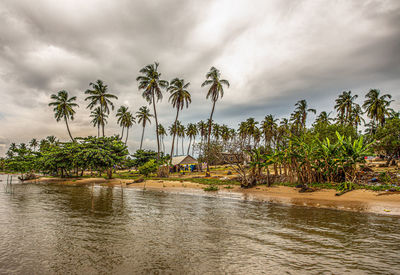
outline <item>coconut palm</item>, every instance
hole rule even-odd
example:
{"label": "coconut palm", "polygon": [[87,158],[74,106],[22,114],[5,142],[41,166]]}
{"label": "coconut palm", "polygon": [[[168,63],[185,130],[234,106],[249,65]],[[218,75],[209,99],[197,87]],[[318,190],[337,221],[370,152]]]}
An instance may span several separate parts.
{"label": "coconut palm", "polygon": [[50,144],[52,145],[57,143],[58,142],[56,137],[52,135],[51,136],[47,136],[46,139],[49,143]]}
{"label": "coconut palm", "polygon": [[182,156],[184,153],[184,140],[186,135],[185,130],[185,126],[181,124],[177,125],[177,135],[181,138],[182,152]]}
{"label": "coconut palm", "polygon": [[132,113],[128,111],[124,116],[123,125],[126,129],[126,135],[125,144],[127,144],[128,137],[129,133],[129,129],[133,126],[134,123],[136,123],[135,118],[132,114]]}
{"label": "coconut palm", "polygon": [[97,125],[98,134],[97,132],[97,137],[100,137],[100,127],[106,124],[107,124],[107,120],[108,116],[106,113],[101,110],[101,107],[97,107],[91,112],[90,117],[91,118],[92,118],[91,122],[95,128]]}
{"label": "coconut palm", "polygon": [[141,123],[142,127],[143,127],[142,132],[140,147],[140,151],[142,148],[142,146],[144,134],[145,128],[147,123],[151,124],[151,122],[150,118],[154,116],[151,113],[150,115],[150,110],[148,107],[144,106],[143,106],[141,107],[140,107],[138,112],[136,112],[136,118],[138,119],[138,123]]}
{"label": "coconut palm", "polygon": [[69,135],[72,141],[74,141],[69,128],[68,121],[69,119],[72,120],[74,119],[75,110],[74,109],[75,107],[79,107],[78,104],[77,104],[73,102],[77,100],[75,96],[69,98],[68,92],[64,90],[58,92],[58,94],[53,94],[51,95],[51,99],[55,101],[49,103],[49,106],[54,106],[53,110],[55,114],[56,121],[58,122],[62,119],[64,119],[67,129]]}
{"label": "coconut palm", "polygon": [[[167,90],[171,93],[169,100],[172,103],[173,107],[177,109],[175,121],[175,126],[178,120],[179,112],[179,111],[183,109],[184,106],[188,107],[191,102],[191,96],[187,89],[189,87],[190,83],[191,82],[185,83],[184,79],[182,79],[174,78],[170,83],[170,85]],[[176,134],[174,134],[173,137],[171,151],[171,156],[172,156],[174,148],[174,143]]]}
{"label": "coconut palm", "polygon": [[[88,85],[91,86],[92,90],[89,89],[85,91],[85,94],[88,94],[89,96],[85,98],[85,101],[89,101],[88,107],[91,111],[95,106],[99,105],[101,113],[102,113],[102,117],[105,117],[105,114],[109,115],[110,111],[110,106],[113,111],[114,109],[114,105],[112,101],[110,100],[114,99],[118,99],[118,97],[108,92],[108,86],[104,84],[102,80],[98,80],[94,83],[92,82]],[[105,136],[104,131],[105,126],[103,122],[101,125],[102,129],[102,136],[104,137]]]}
{"label": "coconut palm", "polygon": [[278,126],[277,123],[278,119],[275,119],[273,115],[270,114],[270,115],[265,116],[264,120],[261,123],[260,128],[262,133],[264,137],[264,145],[266,146],[268,145],[271,149],[272,144],[272,140],[276,132]]}
{"label": "coconut palm", "polygon": [[162,150],[164,155],[165,153],[165,149],[164,138],[167,134],[166,130],[165,129],[163,126],[164,125],[159,124],[158,127],[158,131],[161,141],[163,150]]}
{"label": "coconut palm", "polygon": [[296,108],[292,116],[292,119],[294,122],[299,128],[301,130],[305,129],[306,125],[307,114],[310,112],[314,113],[315,115],[316,111],[315,109],[308,108],[307,101],[303,99],[303,100],[298,101],[295,105]]}
{"label": "coconut palm", "polygon": [[139,71],[142,75],[137,77],[136,79],[139,83],[138,89],[143,91],[142,95],[149,104],[153,104],[153,108],[156,125],[156,132],[158,153],[157,156],[159,159],[160,147],[158,128],[158,119],[156,109],[156,100],[158,101],[162,100],[162,89],[167,88],[169,84],[167,81],[160,79],[161,74],[158,70],[159,63],[155,62],[154,64],[147,65]]}
{"label": "coconut palm", "polygon": [[128,113],[128,107],[124,106],[121,106],[117,111],[116,117],[118,118],[117,121],[118,125],[122,127],[121,138],[120,136],[121,140],[123,138],[125,126],[124,125],[125,123],[123,122],[127,119]]}
{"label": "coconut palm", "polygon": [[352,96],[351,91],[343,91],[341,95],[340,94],[336,100],[335,99],[336,104],[334,107],[335,109],[338,113],[338,119],[339,123],[343,124],[351,122],[350,117],[354,106],[354,102],[358,97],[358,95],[353,95]]}
{"label": "coconut palm", "polygon": [[350,120],[357,131],[358,126],[365,122],[364,118],[362,116],[363,112],[361,107],[360,105],[355,103],[353,107],[352,114],[351,112]]}
{"label": "coconut palm", "polygon": [[[187,151],[187,155],[189,155],[191,144],[192,146],[192,138],[194,142],[193,143],[194,145],[196,136],[198,133],[198,132],[196,124],[190,123],[189,123],[186,128],[186,136],[188,136],[190,140],[189,141],[189,145]],[[192,156],[193,154],[193,147],[192,149]]]}
{"label": "coconut palm", "polygon": [[390,116],[391,110],[389,107],[392,101],[393,100],[389,100],[393,97],[389,94],[380,95],[380,90],[376,89],[372,89],[367,93],[366,98],[364,102],[363,107],[366,111],[368,117],[377,123],[379,123],[381,126],[384,125],[386,117]]}
{"label": "coconut palm", "polygon": [[[172,124],[168,129],[171,136],[176,135],[177,138],[175,142],[177,143],[176,147],[174,146],[176,148],[176,152],[175,155],[178,155],[178,134],[177,136],[178,129],[177,131],[179,124],[180,126],[180,122],[178,120],[177,122]],[[173,156],[172,154],[171,157]]]}
{"label": "coconut palm", "polygon": [[326,111],[322,111],[315,120],[314,125],[320,124],[318,125],[330,125],[332,120],[333,120],[330,116],[331,113],[327,113]]}
{"label": "coconut palm", "polygon": [[[223,79],[220,79],[221,75],[219,70],[214,67],[211,67],[209,72],[206,75],[206,80],[202,83],[202,87],[206,86],[210,86],[206,98],[211,98],[213,105],[210,116],[209,120],[208,131],[208,137],[207,146],[209,149],[210,145],[210,141],[212,121],[213,116],[215,108],[215,105],[217,101],[220,97],[222,98],[224,94],[224,87],[222,86],[226,86],[229,88],[230,84],[227,80]],[[207,165],[207,174],[209,174],[209,162],[208,160]]]}
{"label": "coconut palm", "polygon": [[34,150],[32,151],[36,151],[36,148],[39,144],[36,138],[32,138],[32,139],[29,144],[29,146]]}

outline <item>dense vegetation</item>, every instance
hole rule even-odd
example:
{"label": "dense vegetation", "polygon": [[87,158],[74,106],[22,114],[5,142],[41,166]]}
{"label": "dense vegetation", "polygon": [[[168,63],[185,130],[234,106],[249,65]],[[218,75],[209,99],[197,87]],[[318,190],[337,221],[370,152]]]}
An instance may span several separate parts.
{"label": "dense vegetation", "polygon": [[[188,108],[192,101],[189,89],[191,83],[179,78],[174,78],[169,82],[162,79],[158,62],[146,66],[138,72],[138,88],[144,98],[152,107],[153,115],[147,106],[141,106],[135,113],[126,106],[119,106],[116,113],[117,121],[122,133],[106,138],[104,130],[109,116],[116,106],[114,101],[119,98],[109,91],[108,87],[101,79],[89,84],[89,88],[85,92],[92,125],[97,128],[97,137],[75,138],[70,128],[78,107],[75,96],[70,97],[67,91],[63,90],[50,96],[51,100],[49,104],[53,109],[56,121],[64,121],[71,142],[60,142],[53,135],[40,141],[32,139],[29,144],[11,144],[5,158],[0,158],[0,170],[20,172],[23,176],[35,172],[61,176],[83,175],[84,171],[104,173],[111,179],[114,169],[136,167],[144,176],[154,172],[174,154],[196,154],[200,161],[207,162],[207,176],[210,172],[209,165],[220,163],[227,163],[237,172],[244,187],[262,183],[285,182],[298,182],[307,184],[333,182],[344,182],[353,183],[357,177],[357,169],[367,155],[378,154],[387,156],[387,164],[395,164],[400,154],[400,122],[399,113],[390,108],[392,102],[390,94],[382,95],[378,89],[371,89],[366,95],[362,105],[357,103],[358,96],[349,91],[345,91],[335,100],[334,109],[336,117],[325,111],[320,112],[312,124],[307,121],[310,113],[318,113],[315,109],[309,107],[306,100],[298,100],[290,117],[278,119],[269,113],[260,123],[252,117],[239,123],[237,129],[215,123],[213,118],[217,101],[223,97],[225,88],[229,88],[230,83],[221,77],[220,71],[212,66],[201,86],[207,88],[206,98],[211,100],[212,105],[209,120],[184,125],[178,120],[184,107]],[[167,129],[158,122],[156,103],[162,100],[165,92],[170,93],[169,100],[176,111],[175,119]],[[154,117],[157,145],[157,152],[142,150],[144,132]],[[142,133],[140,147],[133,155],[129,155],[127,145],[130,130],[136,122],[140,125]],[[169,133],[172,138],[171,155],[166,155],[164,139]],[[186,151],[184,141],[188,141]],[[367,124],[364,118],[369,118]]]}

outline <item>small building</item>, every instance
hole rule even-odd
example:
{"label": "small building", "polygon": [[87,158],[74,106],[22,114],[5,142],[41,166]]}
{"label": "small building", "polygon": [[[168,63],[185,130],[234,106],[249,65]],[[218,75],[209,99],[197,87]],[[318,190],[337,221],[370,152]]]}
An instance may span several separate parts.
{"label": "small building", "polygon": [[198,160],[189,155],[184,155],[182,156],[178,156],[172,157],[171,163],[173,167],[173,170],[176,171],[183,169],[187,171],[193,171],[193,170],[198,168]]}

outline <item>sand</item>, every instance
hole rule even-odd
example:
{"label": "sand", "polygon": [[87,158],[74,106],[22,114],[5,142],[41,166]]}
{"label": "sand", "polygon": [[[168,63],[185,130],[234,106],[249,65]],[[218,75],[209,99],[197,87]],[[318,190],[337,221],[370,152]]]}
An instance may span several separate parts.
{"label": "sand", "polygon": [[267,187],[265,186],[259,186],[248,189],[243,189],[238,186],[232,186],[232,189],[227,189],[223,186],[219,186],[219,191],[204,191],[203,188],[208,186],[187,181],[150,180],[140,183],[126,184],[132,182],[132,180],[116,179],[107,180],[103,178],[88,178],[72,180],[71,179],[49,178],[42,178],[30,182],[67,184],[70,185],[85,185],[98,184],[110,186],[119,186],[130,189],[144,189],[161,190],[167,192],[171,192],[188,194],[214,196],[238,199],[263,201],[267,203],[277,203],[302,206],[334,209],[361,212],[365,212],[389,215],[400,215],[400,194],[395,192],[389,192],[365,190],[357,190],[346,193],[341,196],[334,196],[337,192],[331,189],[324,189],[309,193],[299,193],[297,189],[292,187],[278,186]]}

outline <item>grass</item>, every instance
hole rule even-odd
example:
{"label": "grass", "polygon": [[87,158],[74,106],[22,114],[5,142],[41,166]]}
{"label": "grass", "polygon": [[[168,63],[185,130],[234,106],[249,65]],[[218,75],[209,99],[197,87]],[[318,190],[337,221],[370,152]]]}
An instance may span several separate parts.
{"label": "grass", "polygon": [[210,185],[202,189],[205,191],[218,191],[219,189],[219,187],[215,185]]}

